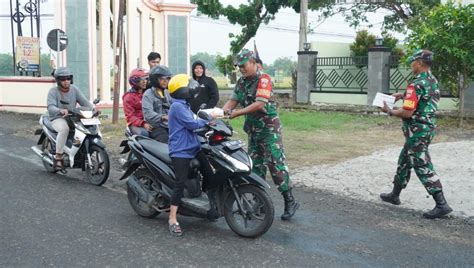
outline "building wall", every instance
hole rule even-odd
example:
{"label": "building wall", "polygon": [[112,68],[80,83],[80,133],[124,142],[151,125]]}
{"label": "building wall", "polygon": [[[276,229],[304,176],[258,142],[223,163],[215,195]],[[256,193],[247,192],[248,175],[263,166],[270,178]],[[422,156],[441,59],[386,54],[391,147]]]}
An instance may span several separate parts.
{"label": "building wall", "polygon": [[66,66],[70,68],[74,75],[74,83],[84,94],[86,98],[93,98],[93,87],[90,83],[91,70],[90,65],[90,46],[89,23],[89,7],[88,2],[77,0],[72,1],[65,1],[66,23],[67,33],[69,39],[68,46],[66,50],[67,54],[67,62]]}
{"label": "building wall", "polygon": [[2,77],[0,80],[0,111],[12,111],[26,113],[42,113],[46,111],[46,102],[49,89],[55,86],[55,81],[51,78],[38,78]]}

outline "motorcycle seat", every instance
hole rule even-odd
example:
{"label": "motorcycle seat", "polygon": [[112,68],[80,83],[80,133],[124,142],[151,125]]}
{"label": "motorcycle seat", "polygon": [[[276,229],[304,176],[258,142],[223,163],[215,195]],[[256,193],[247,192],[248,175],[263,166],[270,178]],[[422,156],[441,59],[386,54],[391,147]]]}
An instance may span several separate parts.
{"label": "motorcycle seat", "polygon": [[50,119],[49,116],[42,116],[43,123],[46,127],[47,129],[51,131],[51,133],[57,134],[56,130],[52,127],[52,124]]}
{"label": "motorcycle seat", "polygon": [[172,164],[171,159],[169,156],[169,149],[167,144],[159,142],[158,141],[146,138],[142,138],[144,139],[137,139],[138,142],[146,151],[167,163],[168,164]]}

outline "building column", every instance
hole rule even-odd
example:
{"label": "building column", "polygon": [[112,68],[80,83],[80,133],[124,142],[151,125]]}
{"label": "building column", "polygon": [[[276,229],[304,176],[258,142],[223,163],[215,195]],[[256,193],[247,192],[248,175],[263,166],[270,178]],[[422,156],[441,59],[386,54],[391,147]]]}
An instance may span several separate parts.
{"label": "building column", "polygon": [[389,93],[390,85],[390,61],[391,49],[386,47],[375,47],[369,48],[368,57],[368,76],[367,99],[367,105],[371,106],[377,92]]}
{"label": "building column", "polygon": [[301,104],[310,104],[310,92],[315,86],[316,59],[318,52],[316,51],[298,51],[297,76],[297,87],[295,99],[296,103]]}
{"label": "building column", "polygon": [[471,117],[474,117],[474,82],[471,82],[467,89],[464,92],[464,106],[465,114]]}
{"label": "building column", "polygon": [[110,53],[111,49],[110,34],[110,18],[108,14],[110,14],[110,0],[100,0],[99,7],[99,14],[102,14],[99,17],[99,46],[98,48],[100,52],[99,59],[99,80],[100,96],[101,100],[107,103],[112,103],[111,92],[111,74],[112,58],[115,53]]}

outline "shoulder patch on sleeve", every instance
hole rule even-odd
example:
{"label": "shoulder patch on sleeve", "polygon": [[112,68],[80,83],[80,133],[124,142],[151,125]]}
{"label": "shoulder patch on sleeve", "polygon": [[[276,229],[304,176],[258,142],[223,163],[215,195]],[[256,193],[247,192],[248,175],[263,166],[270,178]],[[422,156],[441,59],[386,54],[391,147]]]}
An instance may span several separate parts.
{"label": "shoulder patch on sleeve", "polygon": [[268,74],[262,74],[259,79],[257,87],[256,97],[259,98],[270,99],[272,90],[271,78],[270,77]]}

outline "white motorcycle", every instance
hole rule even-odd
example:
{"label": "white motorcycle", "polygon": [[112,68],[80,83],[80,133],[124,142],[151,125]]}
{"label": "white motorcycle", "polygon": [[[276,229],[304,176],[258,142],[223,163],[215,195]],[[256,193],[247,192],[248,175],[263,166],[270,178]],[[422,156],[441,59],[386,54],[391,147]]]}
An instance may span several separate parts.
{"label": "white motorcycle", "polygon": [[[79,110],[73,111],[68,111],[69,113],[65,118],[68,123],[70,130],[63,153],[64,173],[66,173],[66,169],[73,168],[81,168],[86,174],[87,179],[91,184],[99,186],[106,182],[108,178],[110,169],[110,161],[103,142],[101,132],[99,128],[100,122],[98,114],[91,110]],[[41,128],[36,130],[35,135],[40,135],[37,145],[30,148],[41,158],[46,171],[53,173],[57,172],[53,164],[56,144],[57,133],[53,128],[48,116],[42,115],[39,121]],[[98,103],[99,100],[95,100],[94,104]],[[62,104],[69,104],[61,101]]]}

